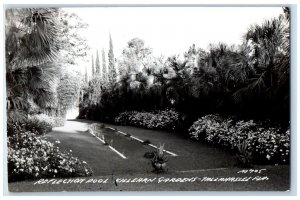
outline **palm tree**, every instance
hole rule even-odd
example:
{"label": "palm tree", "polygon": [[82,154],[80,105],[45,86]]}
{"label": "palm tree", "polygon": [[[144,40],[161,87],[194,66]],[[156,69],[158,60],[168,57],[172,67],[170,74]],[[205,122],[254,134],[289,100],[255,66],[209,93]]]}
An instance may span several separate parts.
{"label": "palm tree", "polygon": [[[250,27],[244,38],[243,51],[240,53],[244,55],[231,66],[233,70],[233,65],[237,65],[239,63],[243,63],[238,69],[243,69],[252,70],[252,74],[239,73],[242,79],[246,78],[246,81],[244,85],[234,92],[233,99],[238,103],[242,102],[246,98],[256,104],[259,103],[267,103],[270,107],[274,107],[273,103],[275,103],[282,98],[279,94],[283,92],[285,97],[288,98],[289,88],[289,75],[290,63],[289,54],[290,56],[289,47],[290,43],[289,38],[289,15],[284,16],[280,15],[280,17],[265,21],[262,25],[255,25]],[[287,103],[289,99],[285,99],[285,103]],[[285,92],[282,91],[283,84]],[[247,62],[242,61],[246,58]]]}
{"label": "palm tree", "polygon": [[58,39],[58,24],[56,20],[59,13],[57,9],[48,8],[44,9],[39,9],[6,9],[6,16],[5,32],[6,40],[6,64],[7,92],[7,109],[8,121],[13,120],[18,120],[19,118],[26,117],[30,102],[33,102],[41,107],[47,107],[53,101],[53,88],[56,77],[59,71],[57,67],[52,62],[57,56],[59,50]]}
{"label": "palm tree", "polygon": [[58,10],[49,8],[41,9],[10,9],[6,10],[6,24],[5,28],[6,38],[6,55],[8,67],[13,67],[28,66],[39,65],[49,61],[52,61],[56,58],[59,47],[57,43],[58,39],[58,22],[56,19],[58,16]]}
{"label": "palm tree", "polygon": [[164,94],[167,100],[172,104],[170,105],[175,105],[179,103],[182,99],[182,97],[186,96],[186,91],[189,78],[189,74],[187,68],[187,60],[182,61],[175,57],[168,58],[168,62],[167,67],[164,76],[165,80],[166,78],[166,83],[163,88]]}

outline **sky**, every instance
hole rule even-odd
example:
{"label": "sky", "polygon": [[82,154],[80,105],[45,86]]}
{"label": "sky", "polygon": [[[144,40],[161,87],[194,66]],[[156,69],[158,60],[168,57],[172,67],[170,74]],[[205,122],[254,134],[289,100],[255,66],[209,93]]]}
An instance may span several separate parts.
{"label": "sky", "polygon": [[92,49],[108,49],[109,41],[109,33],[111,33],[114,45],[114,50],[116,55],[120,55],[129,40],[135,37],[138,37],[144,40],[146,45],[152,48],[155,55],[163,54],[167,56],[174,54],[179,54],[185,52],[193,43],[198,47],[206,49],[210,43],[217,43],[220,41],[230,44],[240,44],[242,36],[247,30],[250,25],[256,23],[260,24],[266,19],[279,16],[282,12],[282,7],[185,7],[177,8],[173,7],[135,8],[103,8],[68,8],[69,12],[74,12],[82,18],[84,22],[88,23],[89,27],[84,34],[87,38]]}
{"label": "sky", "polygon": [[[242,36],[244,35],[251,24],[260,24],[265,20],[277,17],[284,12],[281,7],[176,7],[139,7],[135,8],[131,7],[96,7],[82,8],[65,8],[67,11],[76,13],[85,22],[90,26],[81,33],[86,37],[91,48],[90,54],[94,54],[94,59],[97,48],[100,54],[103,48],[107,55],[109,44],[109,34],[110,32],[113,42],[115,57],[119,57],[130,39],[137,37],[145,40],[145,45],[153,49],[153,54],[156,56],[164,55],[166,57],[173,55],[182,54],[188,50],[193,44],[206,50],[210,43],[214,43],[223,42],[229,44],[240,44]],[[90,65],[90,63],[85,64]]]}

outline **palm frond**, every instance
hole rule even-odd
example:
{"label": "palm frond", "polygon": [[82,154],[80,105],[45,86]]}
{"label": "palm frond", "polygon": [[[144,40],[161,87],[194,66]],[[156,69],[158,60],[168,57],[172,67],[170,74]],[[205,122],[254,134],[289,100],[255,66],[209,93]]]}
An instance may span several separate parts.
{"label": "palm frond", "polygon": [[252,70],[250,66],[248,65],[246,57],[240,54],[238,54],[233,57],[229,57],[230,63],[228,63],[228,69],[225,70],[225,80],[227,84],[239,85],[243,85],[248,81],[249,77],[250,74]]}
{"label": "palm frond", "polygon": [[16,96],[12,98],[8,98],[7,101],[9,109],[25,110],[27,110],[29,106],[27,99],[23,98],[25,97],[18,96]]}
{"label": "palm frond", "polygon": [[48,61],[52,61],[56,58],[58,50],[59,50],[57,45],[59,29],[56,21],[57,9],[52,9],[17,9],[13,11],[7,11],[9,18],[5,20],[7,21],[6,46],[6,50],[8,54],[13,55],[13,58],[10,59],[10,66],[26,66],[39,65]]}
{"label": "palm frond", "polygon": [[10,109],[12,110],[8,110],[7,113],[7,123],[10,123],[11,124],[15,122],[21,122],[26,120],[27,118],[27,113],[25,111],[16,109]]}

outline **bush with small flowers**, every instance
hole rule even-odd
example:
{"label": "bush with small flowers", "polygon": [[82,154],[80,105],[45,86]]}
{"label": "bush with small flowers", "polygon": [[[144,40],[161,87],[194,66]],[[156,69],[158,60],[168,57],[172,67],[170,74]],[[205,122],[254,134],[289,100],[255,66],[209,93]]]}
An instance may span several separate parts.
{"label": "bush with small flowers", "polygon": [[27,120],[25,121],[26,129],[35,132],[36,130],[39,135],[43,135],[51,131],[53,127],[57,127],[65,125],[64,124],[64,119],[60,117],[55,117],[49,116],[45,114],[37,114],[33,115],[29,115]]}
{"label": "bush with small flowers", "polygon": [[166,110],[153,112],[143,112],[133,111],[120,113],[115,119],[115,122],[122,125],[129,125],[146,128],[151,129],[173,130],[175,130],[181,125],[180,120],[180,114],[177,112],[173,110],[169,109]]}
{"label": "bush with small flowers", "polygon": [[55,145],[39,135],[37,131],[33,132],[26,129],[26,125],[17,122],[8,126],[8,132],[9,132],[7,140],[8,144],[8,177],[9,181],[14,181],[30,179],[41,178],[64,177],[87,176],[92,175],[92,171],[85,161],[82,161],[77,158],[72,156],[71,152],[63,152],[57,147]]}
{"label": "bush with small flowers", "polygon": [[203,117],[198,120],[190,127],[189,132],[190,136],[198,140],[204,140],[209,143],[227,148],[228,149],[237,150],[237,146],[244,141],[246,141],[248,146],[247,150],[253,157],[254,162],[266,164],[283,164],[289,162],[290,152],[290,130],[283,130],[282,128],[266,127],[259,123],[249,120],[248,121],[240,120],[236,121],[229,117],[222,117],[218,115],[214,115],[210,114]]}
{"label": "bush with small flowers", "polygon": [[39,119],[36,117],[29,117],[24,123],[24,127],[26,130],[34,132],[39,135],[43,135],[51,131],[53,127],[53,125],[52,123],[48,121],[44,121]]}

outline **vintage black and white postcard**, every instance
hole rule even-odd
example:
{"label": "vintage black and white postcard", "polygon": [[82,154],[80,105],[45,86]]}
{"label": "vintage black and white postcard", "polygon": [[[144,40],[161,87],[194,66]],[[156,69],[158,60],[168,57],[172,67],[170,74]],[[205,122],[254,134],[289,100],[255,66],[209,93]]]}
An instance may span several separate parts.
{"label": "vintage black and white postcard", "polygon": [[57,7],[5,8],[6,111],[7,125],[7,166],[8,188],[10,192],[113,191],[290,191],[290,140],[291,136],[290,125],[290,30],[291,8],[278,6],[268,7],[169,6],[105,7]]}

